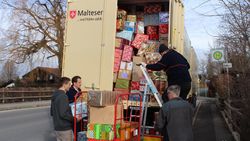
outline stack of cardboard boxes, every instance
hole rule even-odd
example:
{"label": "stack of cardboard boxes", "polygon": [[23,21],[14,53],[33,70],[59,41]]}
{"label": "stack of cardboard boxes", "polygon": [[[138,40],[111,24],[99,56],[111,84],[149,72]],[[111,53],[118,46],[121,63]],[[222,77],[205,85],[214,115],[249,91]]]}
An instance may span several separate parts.
{"label": "stack of cardboard boxes", "polygon": [[[114,90],[119,91],[124,93],[128,93],[136,91],[144,91],[145,80],[142,72],[139,66],[135,65],[144,62],[150,64],[155,63],[161,59],[161,56],[158,52],[158,48],[160,44],[168,44],[168,17],[169,15],[163,7],[162,5],[157,4],[153,5],[144,5],[144,11],[136,11],[136,14],[133,15],[125,10],[119,9],[117,13],[117,29],[115,50],[114,73]],[[166,84],[166,77],[161,77],[160,81],[165,81],[161,83],[161,87],[159,86],[157,87],[159,91],[165,88]],[[159,78],[158,80],[153,82],[158,83]]]}

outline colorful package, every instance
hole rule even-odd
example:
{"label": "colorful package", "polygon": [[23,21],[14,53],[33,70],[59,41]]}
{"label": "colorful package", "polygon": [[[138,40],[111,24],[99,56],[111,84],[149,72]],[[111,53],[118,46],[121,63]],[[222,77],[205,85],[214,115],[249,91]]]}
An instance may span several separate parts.
{"label": "colorful package", "polygon": [[132,58],[133,54],[133,48],[130,46],[126,45],[125,44],[123,53],[122,57],[122,61],[130,62]]}
{"label": "colorful package", "polygon": [[126,65],[126,70],[132,71],[133,69],[133,62],[130,62],[126,64],[127,66]]}
{"label": "colorful package", "polygon": [[167,24],[169,21],[169,13],[167,12],[160,12],[159,14],[159,18],[160,22],[159,20],[160,24]]}
{"label": "colorful package", "polygon": [[125,39],[117,38],[116,37],[115,44],[115,48],[120,49],[122,50],[123,48],[123,40]]}
{"label": "colorful package", "polygon": [[137,21],[136,28],[136,33],[139,34],[144,34],[144,22],[140,21],[138,23]]}
{"label": "colorful package", "polygon": [[138,12],[136,13],[137,19],[137,21],[144,21],[144,13],[142,12]]}
{"label": "colorful package", "polygon": [[131,80],[131,78],[132,72],[129,70],[119,70],[119,72],[118,79],[122,79]]}
{"label": "colorful package", "polygon": [[116,37],[122,38],[128,40],[128,41],[132,41],[133,37],[133,32],[131,31],[124,30],[120,32],[117,32]]}
{"label": "colorful package", "polygon": [[126,68],[127,63],[122,61],[121,60],[120,66],[120,70],[125,70]]}
{"label": "colorful package", "polygon": [[161,55],[158,53],[146,53],[145,55],[147,64],[154,64],[158,62],[161,58]]}
{"label": "colorful package", "polygon": [[159,40],[159,37],[158,26],[147,26],[147,35],[149,36],[149,40]]}
{"label": "colorful package", "polygon": [[145,52],[146,53],[149,46],[150,45],[146,43],[142,43],[141,47],[138,51],[137,55],[140,56],[144,56]]}
{"label": "colorful package", "polygon": [[132,81],[131,84],[131,90],[139,90],[140,86],[140,82],[138,81]]}
{"label": "colorful package", "polygon": [[134,22],[138,21],[137,20],[136,15],[127,15],[127,21]]}
{"label": "colorful package", "polygon": [[135,22],[126,21],[125,24],[125,30],[135,32]]}
{"label": "colorful package", "polygon": [[117,79],[117,81],[115,87],[116,88],[125,89],[129,89],[129,83],[130,81],[129,80],[121,79]]}
{"label": "colorful package", "polygon": [[116,29],[119,31],[124,30],[125,25],[125,21],[121,19],[117,19],[116,22]]}
{"label": "colorful package", "polygon": [[149,44],[149,48],[148,52],[159,52],[159,50],[160,42],[158,41],[152,41],[148,42]]}
{"label": "colorful package", "polygon": [[147,42],[149,38],[148,35],[140,34],[136,34],[135,40],[132,42],[132,46],[133,46],[138,49],[142,48],[141,47],[141,45],[143,42]]}
{"label": "colorful package", "polygon": [[69,105],[71,109],[71,111],[73,115],[74,117],[76,112],[76,117],[83,117],[81,118],[86,117],[87,117],[87,112],[88,114],[87,107],[87,103],[85,102],[77,102],[75,106],[75,103],[69,104]]}
{"label": "colorful package", "polygon": [[119,71],[120,63],[121,62],[122,50],[118,49],[115,49],[115,53],[114,62],[114,69],[113,70],[115,73]]}
{"label": "colorful package", "polygon": [[77,135],[77,141],[87,141],[87,135],[86,131],[80,131],[82,132],[78,132]]}
{"label": "colorful package", "polygon": [[117,19],[116,26],[117,30],[123,30],[124,28],[124,26],[126,19],[127,12],[124,10],[118,10],[117,13]]}
{"label": "colorful package", "polygon": [[144,18],[144,26],[151,26],[149,25],[154,26],[158,26],[159,24],[159,14],[148,14],[150,15],[145,15]]}
{"label": "colorful package", "polygon": [[133,62],[125,62],[121,61],[120,68],[120,70],[127,70],[132,71],[133,67]]}
{"label": "colorful package", "polygon": [[153,5],[149,5],[144,7],[144,13],[146,14],[150,14],[157,13],[161,12],[161,5],[157,4]]}
{"label": "colorful package", "polygon": [[159,27],[159,33],[162,34],[168,34],[168,24],[160,24]]}

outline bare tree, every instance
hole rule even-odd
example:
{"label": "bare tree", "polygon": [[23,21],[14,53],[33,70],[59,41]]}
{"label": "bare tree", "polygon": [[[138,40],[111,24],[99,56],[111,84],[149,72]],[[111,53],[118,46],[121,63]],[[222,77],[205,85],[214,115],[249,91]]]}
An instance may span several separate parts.
{"label": "bare tree", "polygon": [[[250,0],[219,0],[221,5],[224,9],[221,19],[221,23],[219,27],[221,33],[218,35],[217,44],[218,46],[225,49],[227,56],[228,61],[233,64],[233,68],[229,72],[229,77],[225,73],[220,75],[217,79],[217,84],[216,82],[217,89],[221,89],[220,93],[227,93],[227,89],[229,88],[230,95],[225,97],[230,98],[229,104],[235,108],[239,108],[242,113],[240,114],[236,114],[235,110],[229,115],[230,121],[232,121],[233,126],[240,134],[241,138],[240,140],[244,141],[249,140],[249,129],[250,129],[249,125],[250,123],[248,119],[250,118],[250,104],[249,106],[250,98],[249,92],[250,90]],[[225,84],[230,80],[229,86]]]}
{"label": "bare tree", "polygon": [[7,81],[11,80],[15,80],[18,76],[17,73],[17,69],[16,65],[14,61],[9,60],[7,61],[6,61],[3,67],[1,72],[2,72],[1,76],[2,80]]}
{"label": "bare tree", "polygon": [[62,59],[64,43],[64,37],[66,6],[66,0],[36,0],[32,1],[26,0],[14,0],[10,1],[8,0],[4,0],[3,3],[9,10],[13,11],[11,16],[12,18],[12,25],[6,33],[6,38],[8,42],[7,46],[10,51],[10,56],[17,63],[23,63],[29,59],[32,55],[42,53],[45,55],[50,54],[47,58],[56,57],[58,58],[58,64],[60,71],[62,68]]}

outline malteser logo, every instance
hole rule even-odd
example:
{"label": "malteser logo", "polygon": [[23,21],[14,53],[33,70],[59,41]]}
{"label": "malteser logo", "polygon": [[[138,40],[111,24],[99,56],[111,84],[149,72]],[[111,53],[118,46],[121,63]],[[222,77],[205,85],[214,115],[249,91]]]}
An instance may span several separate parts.
{"label": "malteser logo", "polygon": [[70,19],[75,19],[77,16],[78,21],[101,21],[102,19],[103,14],[103,10],[70,10],[69,17],[70,15]]}
{"label": "malteser logo", "polygon": [[70,18],[73,19],[76,17],[76,10],[71,10],[70,13]]}

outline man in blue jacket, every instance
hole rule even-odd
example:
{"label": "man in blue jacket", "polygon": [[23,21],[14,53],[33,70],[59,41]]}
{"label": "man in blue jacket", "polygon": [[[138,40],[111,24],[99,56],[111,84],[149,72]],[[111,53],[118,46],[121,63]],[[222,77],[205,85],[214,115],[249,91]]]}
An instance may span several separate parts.
{"label": "man in blue jacket", "polygon": [[[190,66],[188,62],[183,55],[182,55],[176,51],[168,48],[168,47],[163,44],[161,44],[159,48],[159,52],[162,56],[161,60],[155,64],[150,64],[146,65],[146,68],[150,70],[156,71],[160,71],[163,70],[166,72],[168,80],[168,86],[175,85],[179,85],[181,88],[180,97],[186,100],[188,94],[191,88],[191,77],[189,72]],[[165,91],[162,98],[165,103],[167,100],[166,91]]]}

